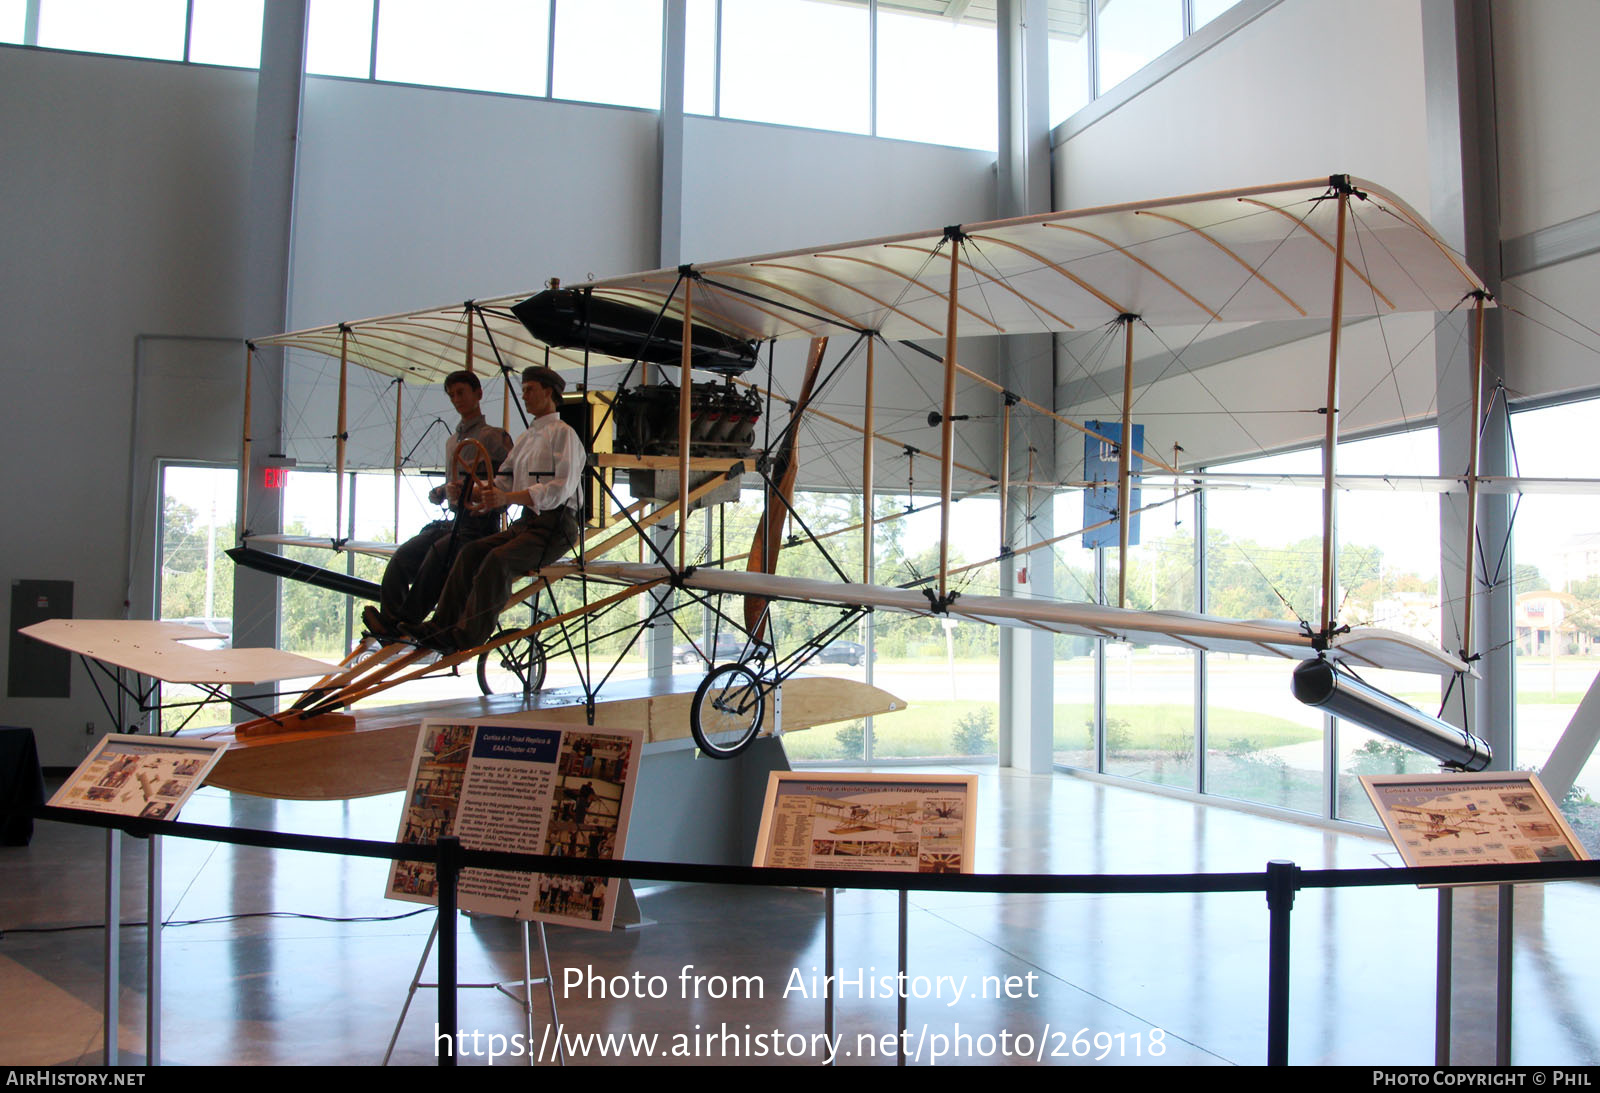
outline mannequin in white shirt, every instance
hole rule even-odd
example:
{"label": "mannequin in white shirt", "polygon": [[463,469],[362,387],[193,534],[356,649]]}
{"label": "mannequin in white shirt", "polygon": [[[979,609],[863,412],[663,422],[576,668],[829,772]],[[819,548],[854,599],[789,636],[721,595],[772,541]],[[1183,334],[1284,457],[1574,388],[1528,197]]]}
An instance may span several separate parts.
{"label": "mannequin in white shirt", "polygon": [[504,531],[472,542],[459,550],[431,620],[407,630],[419,643],[445,653],[474,647],[488,640],[516,579],[558,560],[577,542],[581,480],[586,458],[580,438],[560,418],[557,407],[566,382],[558,373],[544,367],[530,367],[523,371],[522,398],[534,421],[513,445],[493,484],[478,491],[478,506],[486,510],[509,505],[522,505],[522,514]]}

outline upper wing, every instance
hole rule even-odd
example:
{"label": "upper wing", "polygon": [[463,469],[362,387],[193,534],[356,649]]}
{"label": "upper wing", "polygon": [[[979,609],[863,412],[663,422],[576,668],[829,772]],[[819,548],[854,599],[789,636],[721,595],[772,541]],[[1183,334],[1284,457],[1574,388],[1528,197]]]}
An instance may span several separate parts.
{"label": "upper wing", "polygon": [[[741,339],[823,336],[843,330],[873,330],[890,339],[944,337],[949,307],[950,239],[961,240],[956,266],[958,336],[1055,332],[1092,327],[1131,313],[1154,325],[1327,317],[1330,312],[1335,208],[1327,178],[974,224],[740,259],[692,264],[694,321]],[[255,344],[297,347],[339,357],[342,347],[363,366],[410,380],[437,382],[464,359],[469,338],[485,356],[489,340],[505,365],[580,366],[582,348],[547,347],[521,327],[508,308],[533,293],[523,293],[258,338]],[[1447,311],[1483,284],[1411,208],[1381,187],[1351,179],[1361,198],[1349,204],[1361,265],[1348,258],[1345,317],[1407,311]],[[679,269],[665,269],[569,285],[613,301],[681,320],[683,304]]]}

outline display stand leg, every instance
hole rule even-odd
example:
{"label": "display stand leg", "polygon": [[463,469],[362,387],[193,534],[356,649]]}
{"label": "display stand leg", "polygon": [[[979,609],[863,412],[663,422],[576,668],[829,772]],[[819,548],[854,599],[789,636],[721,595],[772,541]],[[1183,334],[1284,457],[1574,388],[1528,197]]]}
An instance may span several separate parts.
{"label": "display stand leg", "polygon": [[644,915],[635,895],[631,880],[627,878],[621,878],[613,921],[613,929],[628,931],[655,924],[653,920]]}
{"label": "display stand leg", "polygon": [[[824,976],[832,975],[835,967],[835,889],[831,886],[825,889],[825,926],[824,939],[825,953]],[[830,986],[825,992],[825,1033],[830,1044],[834,1042],[835,1016],[834,989]],[[831,984],[833,980],[824,980]]]}
{"label": "display stand leg", "polygon": [[438,930],[437,918],[431,930],[408,989],[405,1000],[393,1031],[382,1062],[384,1066],[388,1065],[410,1007],[416,992],[422,984],[421,980]]}
{"label": "display stand leg", "polygon": [[1436,980],[1435,1061],[1437,1066],[1448,1066],[1451,1047],[1453,914],[1453,888],[1441,887],[1438,891],[1438,906]]}
{"label": "display stand leg", "polygon": [[[566,1063],[566,1055],[561,1036],[561,1026],[558,1016],[553,971],[550,961],[545,926],[542,922],[538,924],[538,932],[545,968],[545,976],[544,980],[547,985],[551,1007],[551,1024],[557,1029],[557,1052],[560,1065],[564,1067]],[[531,1030],[531,986],[529,997],[530,1051],[532,1043]],[[523,922],[525,932],[528,924]]]}
{"label": "display stand leg", "polygon": [[109,827],[106,831],[105,895],[104,909],[106,926],[104,944],[103,1053],[105,1066],[119,1065],[118,1031],[119,1027],[120,947],[120,913],[121,859],[120,830]]}
{"label": "display stand leg", "polygon": [[[489,982],[456,983],[456,987],[462,989],[494,989],[516,1002],[523,1010],[529,1053],[529,1065],[533,1065],[534,1059],[532,1052],[534,1044],[532,992],[536,985],[543,983],[548,987],[551,1009],[550,1023],[558,1030],[557,1049],[560,1065],[566,1066],[566,1055],[559,1036],[560,1029],[553,975],[544,924],[536,923],[544,969],[543,977],[536,977],[533,972],[529,923],[520,920],[523,958],[522,995],[518,995],[514,990],[515,983]],[[423,950],[383,1059],[383,1065],[388,1065],[416,992],[420,989],[437,989],[440,983],[424,981],[423,976],[440,929],[436,920]],[[441,1029],[447,1034],[455,1031]]]}
{"label": "display stand leg", "polygon": [[1502,884],[1499,888],[1497,932],[1496,1023],[1496,1066],[1509,1067],[1511,1062],[1513,944],[1513,921],[1514,885]]}
{"label": "display stand leg", "polygon": [[[527,1040],[530,1050],[534,1039],[532,1006],[531,1002],[533,981],[529,930],[527,921],[519,921],[523,961],[523,980],[524,992],[522,1003]],[[528,1065],[532,1065],[532,1057],[530,1053]]]}
{"label": "display stand leg", "polygon": [[[505,983],[491,984],[500,992],[518,1003],[523,1011],[527,1036],[528,1054],[528,1065],[534,1065],[533,1045],[534,1039],[532,992],[535,985],[543,983],[548,986],[551,1008],[551,1024],[558,1029],[557,1052],[561,1065],[565,1066],[565,1052],[559,1036],[559,1023],[553,978],[544,926],[542,922],[537,924],[545,971],[542,977],[534,977],[532,967],[529,923],[525,920],[519,920],[522,944],[524,971],[522,982],[523,993],[519,996]],[[486,986],[483,984],[468,984],[465,986]]]}
{"label": "display stand leg", "polygon": [[162,889],[162,838],[158,835],[151,835],[148,840],[147,880],[146,1035],[146,1066],[161,1066],[161,1034],[160,1025],[162,994],[162,935],[164,924],[164,907]]}
{"label": "display stand leg", "polygon": [[[907,939],[908,925],[907,921],[908,901],[908,893],[904,888],[898,891],[898,958],[899,984],[908,982]],[[905,989],[900,989],[897,993],[897,1066],[906,1066],[905,1048],[907,1020],[907,1002]]]}

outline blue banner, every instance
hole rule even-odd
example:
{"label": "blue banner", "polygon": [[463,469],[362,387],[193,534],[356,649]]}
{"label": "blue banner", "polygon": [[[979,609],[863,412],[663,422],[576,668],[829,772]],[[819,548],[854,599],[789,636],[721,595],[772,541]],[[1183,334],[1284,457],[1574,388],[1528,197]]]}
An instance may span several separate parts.
{"label": "blue banner", "polygon": [[[1117,518],[1119,471],[1119,445],[1122,435],[1120,422],[1086,421],[1085,425],[1093,435],[1084,435],[1084,452],[1085,479],[1093,485],[1084,490],[1084,527],[1094,529],[1085,531],[1081,540],[1085,548],[1116,547],[1120,545],[1120,526]],[[1130,506],[1133,511],[1129,528],[1129,546],[1139,543],[1139,524],[1140,490],[1136,479],[1130,492]],[[1138,474],[1142,468],[1143,426],[1134,424],[1132,428],[1132,446],[1130,454],[1130,474]]]}

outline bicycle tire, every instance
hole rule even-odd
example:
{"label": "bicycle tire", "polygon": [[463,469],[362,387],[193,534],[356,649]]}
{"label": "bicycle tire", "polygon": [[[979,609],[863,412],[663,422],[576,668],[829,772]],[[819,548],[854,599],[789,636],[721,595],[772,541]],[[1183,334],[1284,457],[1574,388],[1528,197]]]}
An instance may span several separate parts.
{"label": "bicycle tire", "polygon": [[701,751],[712,758],[727,759],[736,756],[752,743],[761,728],[765,705],[764,692],[757,674],[742,663],[728,663],[712,669],[697,688],[690,709],[690,726],[692,735]]}

